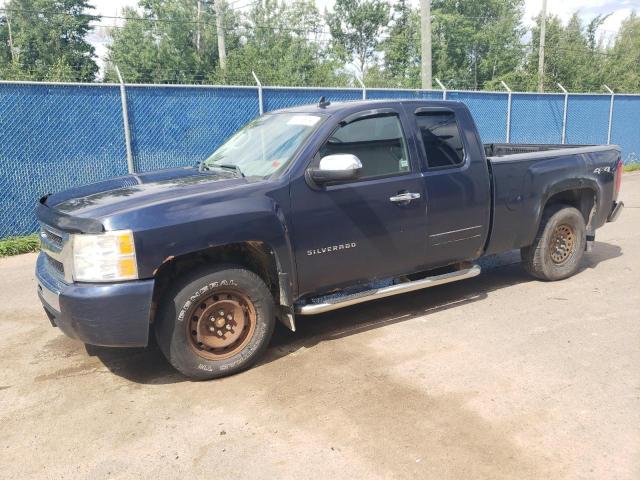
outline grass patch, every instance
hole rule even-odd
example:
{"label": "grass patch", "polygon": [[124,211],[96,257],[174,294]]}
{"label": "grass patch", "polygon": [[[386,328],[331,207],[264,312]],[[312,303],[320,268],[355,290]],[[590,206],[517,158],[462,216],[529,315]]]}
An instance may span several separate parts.
{"label": "grass patch", "polygon": [[0,240],[0,257],[15,255],[38,251],[40,246],[40,243],[38,234],[33,234],[28,236],[8,237]]}
{"label": "grass patch", "polygon": [[627,172],[631,172],[635,171],[640,170],[640,163],[633,163],[625,165],[624,166],[624,171]]}

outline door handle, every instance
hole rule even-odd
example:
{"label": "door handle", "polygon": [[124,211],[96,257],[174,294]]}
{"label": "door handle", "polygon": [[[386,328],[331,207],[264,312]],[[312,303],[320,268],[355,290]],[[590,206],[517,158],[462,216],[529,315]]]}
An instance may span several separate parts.
{"label": "door handle", "polygon": [[389,198],[390,202],[397,203],[406,204],[421,197],[421,193],[407,192],[405,193],[400,193],[396,195]]}

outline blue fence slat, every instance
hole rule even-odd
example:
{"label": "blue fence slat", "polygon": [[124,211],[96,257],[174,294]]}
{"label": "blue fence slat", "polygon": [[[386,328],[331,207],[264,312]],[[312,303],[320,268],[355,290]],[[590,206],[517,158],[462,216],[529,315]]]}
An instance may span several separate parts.
{"label": "blue fence slat", "polygon": [[396,90],[374,89],[367,89],[366,93],[367,99],[396,99],[400,100],[404,99],[421,100],[442,100],[442,91],[427,91],[405,90]]}
{"label": "blue fence slat", "polygon": [[511,129],[510,139],[511,143],[536,143],[559,144],[562,140],[562,129],[564,106],[564,96],[548,94],[521,94],[513,93],[512,98]]}
{"label": "blue fence slat", "polygon": [[258,115],[258,90],[251,88],[217,88],[151,87],[137,86],[127,88],[127,95],[134,161],[137,171],[146,171],[163,168],[193,165],[198,161],[203,160],[217,148],[222,142],[250,120]]}
{"label": "blue fence slat", "polygon": [[607,95],[569,95],[568,103],[567,122],[567,143],[580,144],[607,144],[609,110],[611,97]]}
{"label": "blue fence slat", "polygon": [[464,102],[470,110],[480,133],[481,138],[484,143],[499,142],[506,142],[506,126],[508,102],[508,94],[499,93],[473,92],[448,92],[447,99]]}
{"label": "blue fence slat", "polygon": [[0,89],[0,238],[34,231],[37,227],[34,210],[37,199],[44,194],[53,192],[123,174],[127,172],[119,88],[110,86],[62,86],[23,84],[1,84]]}
{"label": "blue fence slat", "polygon": [[634,96],[616,95],[614,98],[614,105],[611,138],[612,143],[620,145],[622,149],[622,156],[625,164],[640,162],[640,96]]}
{"label": "blue fence slat", "polygon": [[[119,87],[111,85],[69,85],[0,83],[0,237],[29,233],[37,229],[33,207],[41,195],[124,174],[127,170]],[[208,155],[237,129],[258,115],[258,88],[126,86],[135,166],[138,171],[194,164]],[[515,143],[559,143],[561,139],[564,95],[512,94],[511,141]],[[569,95],[567,120],[567,143],[606,144],[610,95]],[[471,110],[484,142],[503,142],[506,135],[507,93],[447,91],[447,98],[464,102]],[[640,96],[616,94],[612,125],[612,142],[621,145],[625,163],[640,161],[640,136],[636,133],[640,120]],[[358,89],[302,89],[265,87],[263,91],[265,111],[317,102],[321,95],[334,102],[362,99],[362,91]],[[425,91],[368,89],[368,99],[442,99],[442,91]]]}
{"label": "blue fence slat", "polygon": [[310,104],[317,104],[321,97],[325,96],[326,100],[333,102],[349,101],[362,99],[362,91],[357,89],[301,89],[273,88],[265,87],[263,91],[264,111],[266,112],[289,107]]}

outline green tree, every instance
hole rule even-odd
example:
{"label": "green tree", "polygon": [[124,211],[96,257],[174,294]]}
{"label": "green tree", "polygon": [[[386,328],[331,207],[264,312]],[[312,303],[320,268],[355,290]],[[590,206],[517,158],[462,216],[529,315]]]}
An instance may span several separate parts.
{"label": "green tree", "polygon": [[393,9],[388,38],[384,39],[381,46],[384,57],[383,70],[375,69],[367,73],[366,85],[377,85],[399,88],[418,88],[420,83],[421,54],[420,49],[420,20],[418,11],[410,7],[406,0],[398,0]]}
{"label": "green tree", "polygon": [[[215,14],[212,2],[202,2],[199,17],[196,0],[140,0],[138,5],[140,12],[133,8],[124,9],[124,15],[127,19],[123,26],[112,30],[112,42],[109,48],[105,78],[109,81],[118,80],[113,65],[117,65],[126,81],[135,82],[174,83],[200,83],[213,74],[218,62],[217,40],[215,25]],[[237,21],[235,16],[228,11],[225,15],[225,36],[226,48],[233,50],[238,46],[238,37],[234,33]]]}
{"label": "green tree", "polygon": [[[557,90],[557,83],[561,84],[570,91],[595,91],[600,90],[604,82],[606,71],[605,67],[607,51],[597,37],[597,30],[605,20],[607,16],[598,16],[593,19],[585,26],[575,12],[565,26],[557,16],[548,16],[546,22],[544,84],[546,89]],[[538,79],[539,39],[540,35],[539,30],[540,18],[538,17],[534,26],[532,47],[525,64],[526,76],[524,87],[528,89],[534,89]]]}
{"label": "green tree", "polygon": [[450,88],[482,88],[521,65],[524,49],[521,41],[524,31],[521,22],[523,6],[523,0],[483,0],[462,2],[457,0],[434,0],[432,4],[433,24],[433,67],[434,75],[444,80]]}
{"label": "green tree", "polygon": [[634,11],[630,16],[622,22],[621,27],[616,39],[615,44],[607,58],[606,69],[606,83],[617,91],[628,92],[640,92],[640,18]]}
{"label": "green tree", "polygon": [[98,68],[94,60],[94,48],[86,41],[86,36],[90,29],[90,22],[96,17],[88,12],[92,8],[86,0],[8,0],[0,16],[0,76],[4,79],[18,79],[64,81],[93,81]]}
{"label": "green tree", "polygon": [[[455,0],[433,0],[432,5],[432,49],[433,59],[432,64],[434,76],[440,78],[451,88],[477,88],[495,87],[499,80],[521,67],[524,50],[521,39],[525,31],[521,24],[522,0],[479,0],[472,2],[462,2]],[[420,84],[420,25],[419,10],[408,7],[404,0],[399,0],[395,6],[388,37],[382,44],[384,55],[382,74],[374,70],[389,86],[418,88]]]}
{"label": "green tree", "polygon": [[389,22],[389,6],[382,0],[336,0],[333,13],[325,12],[325,19],[329,27],[332,38],[332,51],[340,60],[348,62],[354,61],[361,78],[365,77],[368,67],[374,61],[382,32]]}
{"label": "green tree", "polygon": [[335,73],[340,66],[329,57],[327,50],[322,45],[322,33],[321,17],[312,0],[298,0],[291,3],[279,2],[275,0],[266,0],[256,4],[248,13],[245,20],[241,24],[240,33],[242,41],[238,47],[228,51],[227,72],[216,71],[213,80],[217,82],[240,83],[253,83],[252,70],[264,84],[300,86],[344,84],[345,80]]}

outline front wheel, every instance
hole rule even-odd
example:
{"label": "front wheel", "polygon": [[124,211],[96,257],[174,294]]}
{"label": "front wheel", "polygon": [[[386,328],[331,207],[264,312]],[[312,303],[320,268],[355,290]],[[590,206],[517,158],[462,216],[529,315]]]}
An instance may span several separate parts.
{"label": "front wheel", "polygon": [[545,210],[535,239],[532,245],[521,249],[522,264],[527,271],[537,278],[549,281],[564,279],[576,273],[583,255],[586,243],[586,230],[585,221],[581,212],[575,208],[564,205],[555,205]]}
{"label": "front wheel", "polygon": [[271,338],[275,323],[274,302],[271,293],[260,277],[244,268],[221,267],[216,269],[198,270],[176,283],[159,310],[155,330],[159,346],[170,363],[184,375],[198,379],[209,379],[234,374],[251,366],[265,350]]}

